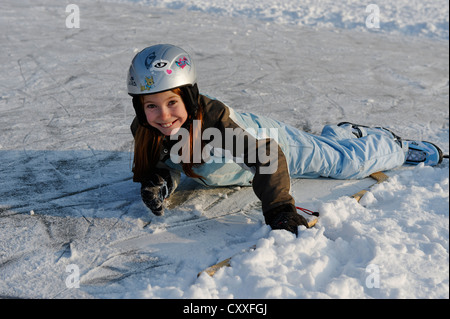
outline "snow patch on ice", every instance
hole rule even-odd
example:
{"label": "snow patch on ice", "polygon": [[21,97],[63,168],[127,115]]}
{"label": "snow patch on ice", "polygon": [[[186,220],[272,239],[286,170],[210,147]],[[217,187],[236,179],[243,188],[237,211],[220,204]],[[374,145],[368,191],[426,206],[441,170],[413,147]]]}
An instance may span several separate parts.
{"label": "snow patch on ice", "polygon": [[[423,36],[444,39],[449,39],[449,3],[445,0],[434,1],[430,0],[424,1],[401,1],[379,0],[375,2],[369,8],[369,3],[353,0],[348,0],[341,2],[330,0],[314,1],[270,0],[257,1],[249,0],[191,0],[187,1],[171,0],[117,0],[121,2],[135,2],[148,6],[176,10],[195,11],[224,16],[258,19],[266,23],[289,24],[311,27],[311,28],[350,29],[383,33],[394,33],[412,36]],[[373,14],[378,14],[379,26],[377,27],[370,23]],[[377,11],[373,9],[376,5]]]}
{"label": "snow patch on ice", "polygon": [[[448,285],[448,168],[434,168],[419,166],[396,174],[388,181],[373,188],[366,208],[351,198],[345,197],[322,205],[320,223],[313,229],[301,229],[298,238],[285,231],[270,231],[268,238],[259,239],[255,250],[234,257],[230,268],[225,268],[216,273],[213,278],[203,274],[184,296],[195,298],[244,298],[249,295],[258,298],[417,298],[430,298],[448,295],[445,291]],[[373,287],[367,281],[374,265],[379,272],[379,287]],[[427,272],[431,260],[440,262],[438,268]],[[416,287],[422,287],[420,292]]]}

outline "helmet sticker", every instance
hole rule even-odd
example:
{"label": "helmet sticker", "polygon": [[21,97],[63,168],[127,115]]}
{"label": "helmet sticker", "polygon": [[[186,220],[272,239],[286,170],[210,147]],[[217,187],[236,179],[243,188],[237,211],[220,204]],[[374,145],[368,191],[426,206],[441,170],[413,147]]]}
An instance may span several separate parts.
{"label": "helmet sticker", "polygon": [[182,58],[181,58],[177,61],[175,61],[176,65],[182,69],[183,69],[187,66],[186,65],[190,66],[190,64],[189,60],[185,57],[184,57]]}
{"label": "helmet sticker", "polygon": [[169,62],[164,60],[157,60],[157,61],[153,63],[153,68],[159,69],[163,69],[167,66]]}
{"label": "helmet sticker", "polygon": [[147,69],[149,69],[151,66],[156,57],[156,56],[155,52],[150,53],[145,59],[145,62],[144,62]]}
{"label": "helmet sticker", "polygon": [[128,85],[133,86],[137,86],[136,82],[135,81],[133,76],[130,76],[128,83]]}
{"label": "helmet sticker", "polygon": [[146,76],[145,79],[145,86],[140,85],[141,91],[150,90],[154,84],[154,80],[152,75],[150,78]]}
{"label": "helmet sticker", "polygon": [[151,71],[159,71],[157,72],[165,71],[169,76],[172,72],[172,70],[168,68],[170,62],[166,60],[157,60],[152,63]]}

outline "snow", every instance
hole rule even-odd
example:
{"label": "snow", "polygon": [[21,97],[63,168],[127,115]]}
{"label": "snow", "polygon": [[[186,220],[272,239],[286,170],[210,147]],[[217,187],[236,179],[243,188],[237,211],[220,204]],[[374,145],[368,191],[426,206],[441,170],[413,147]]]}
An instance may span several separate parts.
{"label": "snow", "polygon": [[[311,298],[449,298],[449,160],[436,167],[407,166],[388,172],[390,181],[374,186],[359,203],[347,196],[358,190],[369,181],[293,180],[292,191],[298,205],[321,212],[320,222],[312,229],[300,229],[298,237],[284,231],[272,231],[263,222],[259,203],[250,188],[198,189],[184,204],[170,208],[162,218],[150,215],[140,200],[139,186],[131,181],[132,139],[129,129],[134,114],[126,89],[125,76],[134,53],[153,43],[172,43],[191,51],[197,64],[201,91],[227,102],[236,109],[270,116],[312,133],[319,133],[324,124],[345,120],[368,125],[384,125],[405,138],[432,141],[449,153],[448,1],[379,0],[380,29],[366,27],[366,18],[372,13],[359,1],[277,1],[221,0],[75,1],[80,10],[80,28],[66,28],[66,1],[5,1],[0,4],[0,130],[0,298]],[[230,267],[219,270],[214,277],[196,274],[208,266],[235,254]],[[186,178],[180,189],[180,199],[191,184]]]}
{"label": "snow", "polygon": [[317,28],[336,28],[352,29],[360,31],[365,29],[367,17],[374,12],[374,6],[376,6],[380,16],[379,31],[417,36],[428,36],[447,39],[449,30],[448,25],[448,2],[442,0],[438,1],[397,1],[381,0],[374,2],[361,3],[357,0],[336,1],[330,0],[305,0],[301,1],[285,0],[274,1],[270,0],[261,1],[243,0],[236,1],[220,0],[209,1],[205,0],[190,0],[186,1],[172,0],[137,0],[136,2],[149,5],[156,8],[181,9],[189,11],[196,11],[233,17],[255,18],[264,22],[273,22],[279,24],[287,24]]}

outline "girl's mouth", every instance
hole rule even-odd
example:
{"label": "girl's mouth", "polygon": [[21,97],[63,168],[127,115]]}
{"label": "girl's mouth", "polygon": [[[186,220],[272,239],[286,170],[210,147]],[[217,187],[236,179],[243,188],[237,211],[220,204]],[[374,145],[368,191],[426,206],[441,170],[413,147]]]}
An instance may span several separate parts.
{"label": "girl's mouth", "polygon": [[160,126],[164,128],[168,128],[172,126],[177,120],[175,120],[175,121],[167,123],[159,123]]}

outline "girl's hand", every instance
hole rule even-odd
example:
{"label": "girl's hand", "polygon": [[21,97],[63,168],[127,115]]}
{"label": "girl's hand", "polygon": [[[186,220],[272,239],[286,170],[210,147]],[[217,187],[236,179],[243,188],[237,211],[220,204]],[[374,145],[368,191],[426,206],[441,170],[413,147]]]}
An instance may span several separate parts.
{"label": "girl's hand", "polygon": [[274,230],[277,229],[283,229],[291,232],[298,236],[298,226],[302,225],[308,227],[308,222],[304,217],[297,213],[297,209],[292,204],[285,204],[268,211],[264,214],[266,223]]}
{"label": "girl's hand", "polygon": [[163,203],[165,198],[169,196],[171,192],[169,188],[170,188],[166,180],[164,180],[160,175],[155,174],[151,179],[143,183],[141,187],[141,196],[144,203],[155,215],[160,216],[164,215],[164,207]]}

